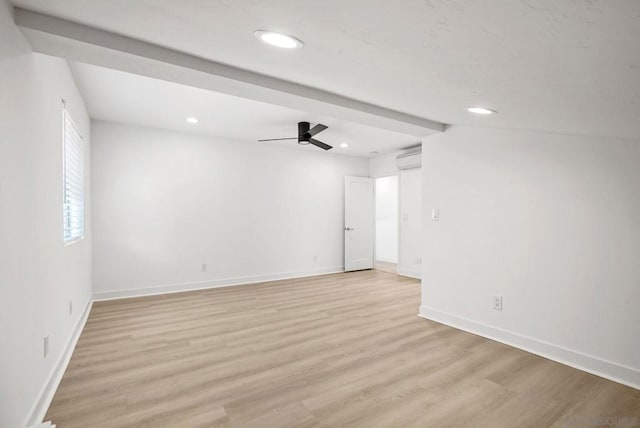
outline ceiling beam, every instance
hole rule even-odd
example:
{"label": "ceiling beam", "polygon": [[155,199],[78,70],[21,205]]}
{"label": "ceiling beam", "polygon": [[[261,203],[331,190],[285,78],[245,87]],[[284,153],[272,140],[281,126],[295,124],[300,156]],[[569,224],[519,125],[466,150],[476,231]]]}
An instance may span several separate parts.
{"label": "ceiling beam", "polygon": [[326,115],[367,125],[421,137],[444,131],[444,124],[349,98],[333,93],[205,59],[186,53],[59,18],[15,7],[14,12],[15,21],[35,51],[41,53],[196,87],[318,114]]}

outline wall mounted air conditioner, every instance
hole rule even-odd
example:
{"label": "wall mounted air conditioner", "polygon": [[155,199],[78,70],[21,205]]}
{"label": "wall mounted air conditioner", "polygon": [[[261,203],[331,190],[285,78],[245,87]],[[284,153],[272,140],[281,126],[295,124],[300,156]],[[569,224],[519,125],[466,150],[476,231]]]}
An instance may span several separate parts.
{"label": "wall mounted air conditioner", "polygon": [[417,151],[413,151],[401,154],[397,156],[396,160],[397,164],[397,168],[400,170],[404,170],[416,168],[421,168],[421,160],[422,156],[421,154],[421,150]]}

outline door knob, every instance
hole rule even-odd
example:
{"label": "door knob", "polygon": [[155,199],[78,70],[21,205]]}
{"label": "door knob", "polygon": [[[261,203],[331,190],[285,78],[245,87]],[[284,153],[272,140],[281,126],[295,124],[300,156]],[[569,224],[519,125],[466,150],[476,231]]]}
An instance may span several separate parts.
{"label": "door knob", "polygon": [[356,230],[354,228],[345,227],[345,231],[349,231]]}

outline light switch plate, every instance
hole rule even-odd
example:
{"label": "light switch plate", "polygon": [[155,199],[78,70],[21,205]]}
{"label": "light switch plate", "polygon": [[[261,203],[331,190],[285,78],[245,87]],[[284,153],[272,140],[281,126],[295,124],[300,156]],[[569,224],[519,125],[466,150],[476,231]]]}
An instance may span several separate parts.
{"label": "light switch plate", "polygon": [[439,221],[439,209],[437,208],[433,208],[431,213],[431,217],[432,221]]}

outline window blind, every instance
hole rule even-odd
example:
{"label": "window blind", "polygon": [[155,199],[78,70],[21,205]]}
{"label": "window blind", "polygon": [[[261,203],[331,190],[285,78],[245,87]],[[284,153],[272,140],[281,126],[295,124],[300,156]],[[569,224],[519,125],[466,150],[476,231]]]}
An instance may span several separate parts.
{"label": "window blind", "polygon": [[82,137],[66,109],[62,109],[64,118],[63,123],[64,153],[63,157],[64,185],[63,217],[64,225],[63,230],[65,243],[69,243],[83,238],[84,232],[84,163],[83,144]]}

